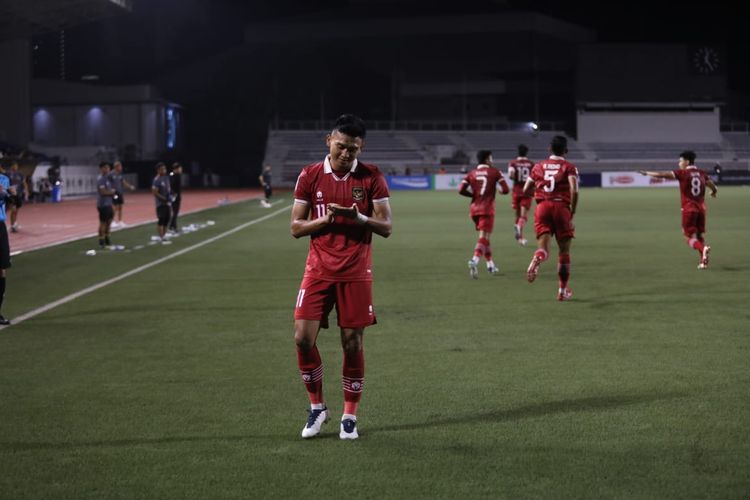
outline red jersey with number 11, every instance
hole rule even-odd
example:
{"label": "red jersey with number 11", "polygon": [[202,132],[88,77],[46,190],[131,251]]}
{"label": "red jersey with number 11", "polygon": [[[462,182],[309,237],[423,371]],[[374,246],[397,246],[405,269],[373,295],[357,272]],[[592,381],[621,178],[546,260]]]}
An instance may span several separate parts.
{"label": "red jersey with number 11", "polygon": [[[294,192],[295,203],[309,205],[314,219],[326,215],[327,203],[335,203],[345,207],[350,207],[356,203],[360,213],[371,217],[374,204],[389,201],[389,192],[385,179],[377,167],[356,161],[349,172],[340,177],[332,169],[327,156],[325,160],[305,167],[299,175]],[[333,281],[368,281],[372,280],[371,267],[371,249],[372,233],[369,228],[343,216],[337,216],[332,223],[321,232],[311,235],[309,249],[304,276]]]}

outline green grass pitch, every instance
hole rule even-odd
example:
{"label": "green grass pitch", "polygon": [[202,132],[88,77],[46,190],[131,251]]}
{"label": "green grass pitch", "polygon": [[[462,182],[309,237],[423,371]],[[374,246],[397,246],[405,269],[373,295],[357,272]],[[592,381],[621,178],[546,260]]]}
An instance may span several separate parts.
{"label": "green grass pitch", "polygon": [[[365,332],[367,380],[359,415],[360,440],[342,443],[337,437],[342,401],[340,376],[341,356],[337,329],[320,333],[327,399],[334,416],[319,439],[300,439],[308,404],[297,370],[292,335],[292,313],[309,240],[289,236],[289,210],[0,332],[0,498],[161,498],[510,498],[749,498],[750,482],[750,188],[720,188],[718,199],[709,199],[707,240],[713,248],[710,270],[698,271],[698,254],[686,245],[680,231],[678,190],[582,190],[572,255],[572,302],[557,303],[556,257],[544,263],[536,283],[526,283],[525,270],[534,249],[514,243],[509,198],[500,196],[492,246],[502,274],[469,280],[467,264],[476,239],[465,198],[449,192],[392,193],[394,232],[390,239],[374,238],[375,309],[380,323]],[[245,202],[192,215],[184,223],[214,219],[217,224],[177,239],[173,245],[85,256],[95,240],[76,242],[14,257],[3,314],[14,317],[274,211]],[[151,226],[116,232],[114,242],[132,247],[149,239]]]}

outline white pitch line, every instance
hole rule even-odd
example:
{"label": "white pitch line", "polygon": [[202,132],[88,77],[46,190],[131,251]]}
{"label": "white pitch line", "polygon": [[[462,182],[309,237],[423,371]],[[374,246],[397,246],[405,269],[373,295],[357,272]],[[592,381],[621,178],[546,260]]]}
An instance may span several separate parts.
{"label": "white pitch line", "polygon": [[16,317],[12,319],[12,325],[0,326],[0,331],[11,326],[15,325],[67,303],[107,286],[127,278],[150,268],[226,237],[253,225],[271,218],[289,209],[293,205],[289,205],[259,218],[247,222],[225,232],[151,262],[143,265],[114,277],[68,295],[62,298]]}
{"label": "white pitch line", "polygon": [[[44,244],[23,250],[11,251],[11,257],[26,253],[72,242],[96,237],[98,233],[87,233],[87,234],[75,236],[48,244]],[[158,219],[149,219],[144,221],[123,227],[116,228],[113,232],[116,232],[155,223]],[[180,216],[186,216],[217,208],[216,206],[210,206],[180,213]],[[262,199],[261,195],[249,198],[225,203],[217,206],[224,206]],[[272,202],[272,204],[279,202]]]}

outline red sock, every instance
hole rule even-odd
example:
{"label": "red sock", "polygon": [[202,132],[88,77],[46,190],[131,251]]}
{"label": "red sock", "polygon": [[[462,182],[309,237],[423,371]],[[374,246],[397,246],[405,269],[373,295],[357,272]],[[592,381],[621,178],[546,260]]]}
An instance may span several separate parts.
{"label": "red sock", "polygon": [[482,257],[486,252],[487,246],[489,246],[489,242],[490,241],[485,238],[479,238],[475,247],[474,252],[474,256],[478,257]]}
{"label": "red sock", "polygon": [[567,288],[568,281],[570,276],[570,254],[564,254],[559,256],[558,263],[558,268],[559,286],[563,289]]}
{"label": "red sock", "polygon": [[487,262],[493,261],[492,260],[492,251],[490,243],[488,241],[486,246],[484,255]]}
{"label": "red sock", "polygon": [[323,365],[316,345],[307,351],[303,351],[298,346],[297,351],[298,364],[303,383],[305,384],[311,404],[323,404]]}
{"label": "red sock", "polygon": [[702,253],[704,249],[704,242],[698,239],[694,238],[690,238],[688,241],[688,245],[695,249],[702,255]]}
{"label": "red sock", "polygon": [[527,216],[523,216],[525,217],[519,217],[517,221],[518,226],[519,226],[522,230],[525,225],[527,221]]}
{"label": "red sock", "polygon": [[542,248],[540,248],[535,251],[534,256],[539,258],[542,263],[548,259],[548,251]]}
{"label": "red sock", "polygon": [[344,414],[356,415],[359,403],[361,398],[364,382],[364,373],[365,369],[364,352],[360,350],[355,352],[344,352],[342,376],[343,389],[344,393]]}

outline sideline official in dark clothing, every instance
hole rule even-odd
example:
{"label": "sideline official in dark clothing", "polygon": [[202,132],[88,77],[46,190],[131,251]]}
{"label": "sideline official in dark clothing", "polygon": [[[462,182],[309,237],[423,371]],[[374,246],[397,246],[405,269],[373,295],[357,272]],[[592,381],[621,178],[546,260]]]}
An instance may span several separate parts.
{"label": "sideline official in dark clothing", "polygon": [[180,209],[181,199],[182,175],[183,169],[181,163],[174,163],[172,166],[172,170],[170,174],[170,184],[172,196],[172,208],[171,217],[168,229],[174,232],[178,232],[177,220]]}

